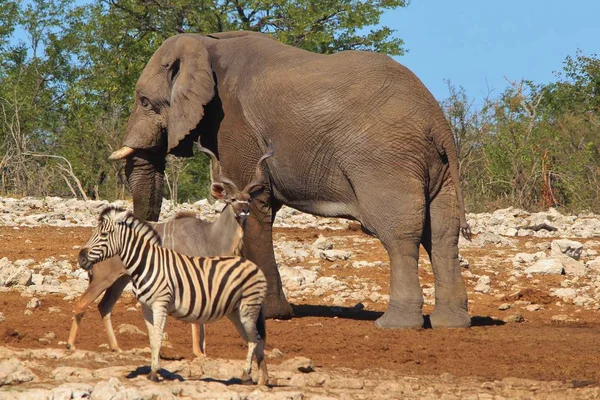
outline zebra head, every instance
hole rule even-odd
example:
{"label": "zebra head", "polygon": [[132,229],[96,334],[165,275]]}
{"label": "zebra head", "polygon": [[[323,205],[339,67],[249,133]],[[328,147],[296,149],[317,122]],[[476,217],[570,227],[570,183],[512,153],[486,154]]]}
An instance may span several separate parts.
{"label": "zebra head", "polygon": [[86,270],[91,269],[93,265],[97,263],[119,254],[120,246],[119,247],[118,226],[130,217],[136,218],[131,213],[121,208],[110,206],[102,211],[99,217],[97,227],[93,230],[92,235],[80,252],[78,258],[79,266]]}
{"label": "zebra head", "polygon": [[211,193],[214,198],[222,200],[226,203],[226,207],[230,207],[233,212],[238,223],[243,227],[247,218],[250,214],[250,208],[252,201],[263,193],[268,183],[268,179],[265,175],[262,165],[267,163],[264,161],[273,156],[274,153],[270,144],[267,152],[258,160],[254,174],[250,183],[249,182],[241,191],[234,182],[222,173],[221,165],[215,154],[208,149],[201,146],[198,141],[198,149],[208,155],[211,161],[210,173],[211,183]]}

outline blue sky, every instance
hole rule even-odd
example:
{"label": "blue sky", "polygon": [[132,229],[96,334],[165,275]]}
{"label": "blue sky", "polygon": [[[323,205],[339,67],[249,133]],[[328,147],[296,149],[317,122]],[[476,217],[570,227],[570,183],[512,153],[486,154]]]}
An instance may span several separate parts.
{"label": "blue sky", "polygon": [[600,0],[573,0],[569,2],[554,0],[412,0],[408,7],[388,12],[382,18],[381,23],[397,30],[396,35],[404,40],[409,53],[395,59],[414,71],[439,101],[449,95],[444,79],[449,79],[455,85],[462,85],[469,96],[479,102],[492,90],[492,98],[509,85],[504,77],[513,80],[528,79],[538,83],[546,83],[556,80],[553,72],[560,70],[567,55],[574,55],[579,47],[586,55],[600,52]]}

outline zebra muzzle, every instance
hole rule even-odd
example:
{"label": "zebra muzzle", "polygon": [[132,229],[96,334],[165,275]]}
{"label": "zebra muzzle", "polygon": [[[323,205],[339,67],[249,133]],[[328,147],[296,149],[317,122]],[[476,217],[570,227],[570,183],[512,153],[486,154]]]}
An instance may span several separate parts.
{"label": "zebra muzzle", "polygon": [[80,267],[86,270],[88,270],[91,268],[92,264],[89,259],[88,257],[88,253],[87,249],[83,249],[79,252],[78,259],[78,263]]}

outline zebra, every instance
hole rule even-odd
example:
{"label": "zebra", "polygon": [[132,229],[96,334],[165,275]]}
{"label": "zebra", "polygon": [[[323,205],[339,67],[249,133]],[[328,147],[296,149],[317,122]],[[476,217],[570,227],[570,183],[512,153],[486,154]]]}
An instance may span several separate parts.
{"label": "zebra", "polygon": [[151,371],[147,378],[158,382],[159,356],[167,313],[186,322],[209,323],[226,316],[231,320],[244,340],[248,343],[247,361],[241,377],[243,382],[251,382],[252,359],[256,356],[259,368],[258,385],[266,384],[268,377],[264,354],[266,334],[262,305],[267,289],[265,276],[255,263],[240,257],[190,257],[160,246],[160,237],[150,224],[143,221],[121,208],[110,206],[101,211],[97,225],[88,241],[79,254],[79,265],[88,271],[94,264],[116,255],[120,257],[131,280],[134,293],[142,306],[143,315],[149,333],[151,352]]}

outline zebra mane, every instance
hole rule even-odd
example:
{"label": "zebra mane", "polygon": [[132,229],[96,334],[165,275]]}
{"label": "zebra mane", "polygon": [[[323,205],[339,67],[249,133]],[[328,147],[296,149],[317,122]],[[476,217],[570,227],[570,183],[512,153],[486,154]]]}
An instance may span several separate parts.
{"label": "zebra mane", "polygon": [[[131,212],[119,207],[113,206],[109,206],[100,213],[99,221],[108,220],[114,223],[127,226],[133,230],[136,234],[140,235],[155,245],[161,245],[162,241],[160,236],[154,228],[148,223],[138,218]],[[125,213],[126,211],[125,217],[120,217],[119,214]],[[119,219],[114,219],[119,215]]]}

